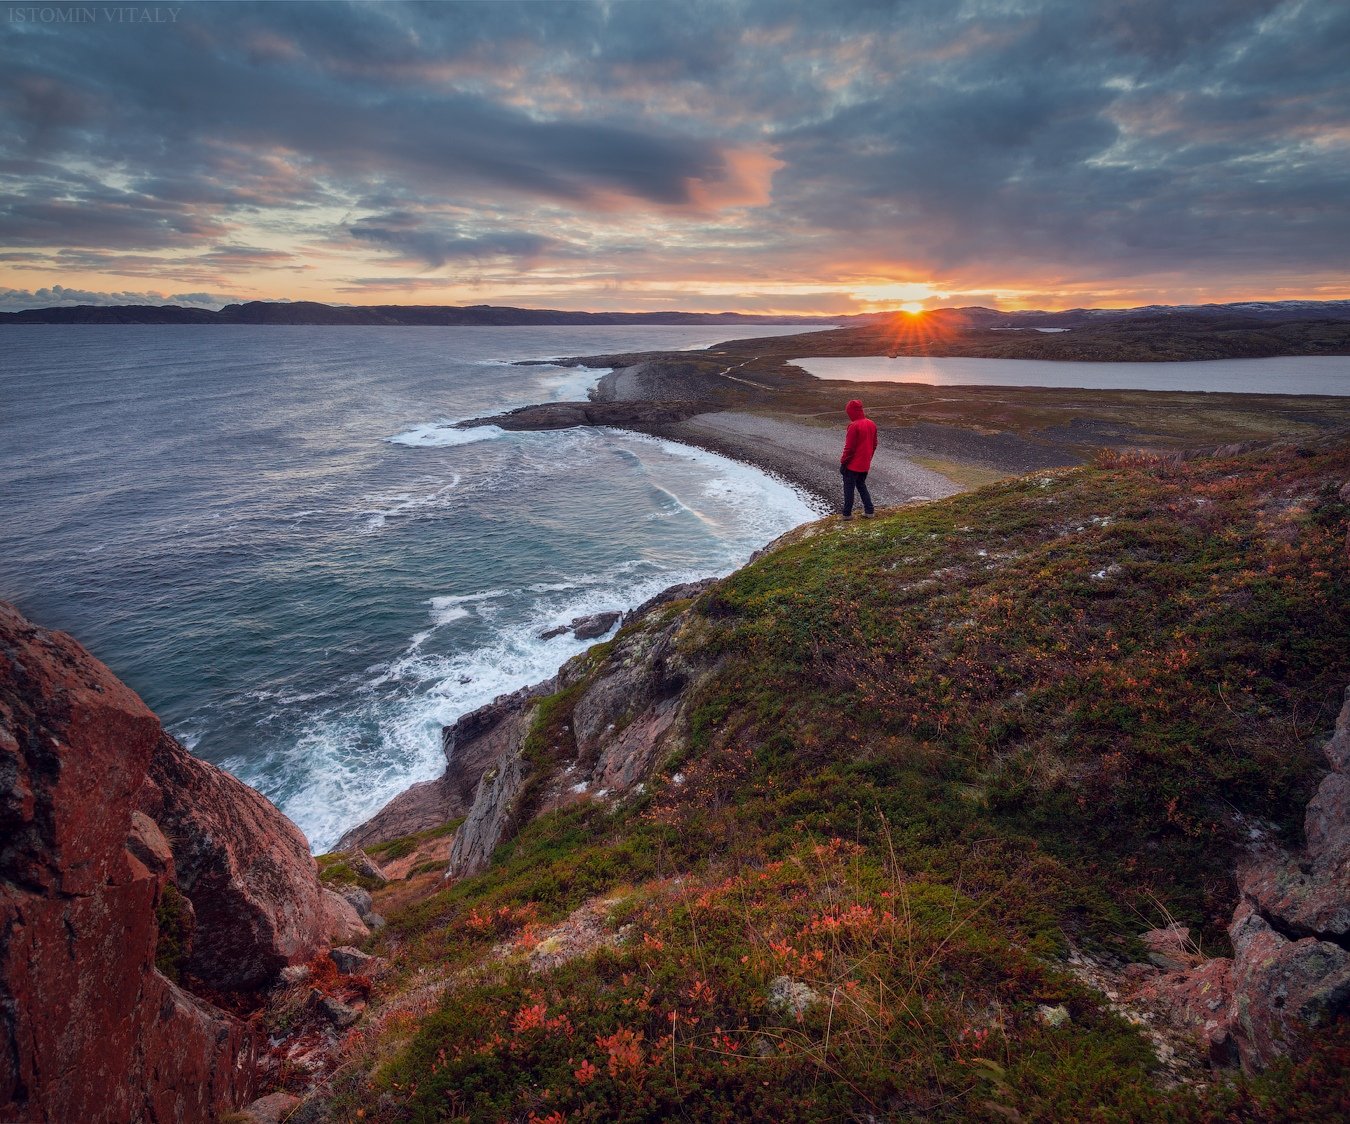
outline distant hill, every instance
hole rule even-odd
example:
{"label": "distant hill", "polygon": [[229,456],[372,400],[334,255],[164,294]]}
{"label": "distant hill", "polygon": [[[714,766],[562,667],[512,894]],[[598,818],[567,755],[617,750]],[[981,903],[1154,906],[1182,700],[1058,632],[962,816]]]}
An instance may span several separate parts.
{"label": "distant hill", "polygon": [[0,323],[95,324],[252,324],[417,326],[484,325],[509,326],[534,325],[717,324],[740,325],[797,324],[820,327],[851,319],[847,317],[783,316],[673,311],[655,312],[588,312],[481,305],[469,306],[426,305],[335,306],[316,302],[252,302],[228,305],[217,311],[169,305],[63,306],[0,313]]}
{"label": "distant hill", "polygon": [[[896,314],[884,313],[841,316],[784,316],[674,311],[646,312],[591,312],[497,306],[402,305],[340,306],[308,301],[282,302],[255,301],[228,305],[217,311],[172,305],[60,306],[0,313],[0,324],[31,323],[82,324],[252,324],[416,326],[479,325],[515,326],[522,325],[726,324],[731,325],[794,324],[819,327],[842,324],[858,326],[891,320]],[[936,309],[925,315],[956,328],[1080,328],[1125,320],[1156,321],[1175,317],[1189,322],[1242,318],[1248,321],[1277,322],[1312,319],[1350,321],[1350,300],[1331,301],[1291,301],[1175,306],[1150,305],[1127,309],[1073,309],[1054,312],[1031,310],[1009,312],[981,306]]]}

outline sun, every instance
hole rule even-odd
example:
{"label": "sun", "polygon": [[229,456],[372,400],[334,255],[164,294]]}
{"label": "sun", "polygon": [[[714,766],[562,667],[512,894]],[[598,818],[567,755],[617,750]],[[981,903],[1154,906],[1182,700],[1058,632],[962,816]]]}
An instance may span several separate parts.
{"label": "sun", "polygon": [[899,306],[900,310],[912,315],[916,315],[924,311],[922,303],[914,301],[904,303]]}

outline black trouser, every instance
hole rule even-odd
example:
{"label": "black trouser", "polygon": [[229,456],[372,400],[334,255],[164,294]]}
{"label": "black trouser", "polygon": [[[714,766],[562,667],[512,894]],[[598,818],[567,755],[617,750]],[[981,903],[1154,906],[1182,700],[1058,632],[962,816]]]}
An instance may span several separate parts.
{"label": "black trouser", "polygon": [[841,468],[841,474],[843,479],[844,495],[843,515],[848,518],[853,512],[855,487],[862,502],[865,513],[871,515],[874,511],[873,502],[865,483],[868,472],[858,472],[845,468]]}

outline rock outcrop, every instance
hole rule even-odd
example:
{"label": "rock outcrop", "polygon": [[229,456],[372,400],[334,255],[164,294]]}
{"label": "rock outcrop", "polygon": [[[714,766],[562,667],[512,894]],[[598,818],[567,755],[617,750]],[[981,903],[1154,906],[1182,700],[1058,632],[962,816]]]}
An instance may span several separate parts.
{"label": "rock outcrop", "polygon": [[[1348,690],[1333,735],[1323,748],[1331,771],[1323,780],[1305,812],[1305,847],[1297,853],[1263,842],[1239,874],[1241,897],[1229,928],[1234,957],[1212,959],[1147,983],[1146,989],[1181,1022],[1196,1029],[1215,1062],[1237,1059],[1248,1072],[1263,1069],[1278,1057],[1298,1051],[1306,1036],[1350,1011],[1350,694]],[[1145,935],[1152,948],[1161,945],[1159,931]],[[1175,961],[1155,961],[1167,968]]]}
{"label": "rock outcrop", "polygon": [[[454,839],[446,874],[449,878],[469,876],[486,868],[495,848],[539,811],[575,799],[612,797],[634,789],[676,743],[687,685],[712,669],[688,665],[677,649],[676,639],[688,620],[686,612],[661,612],[671,600],[698,595],[708,582],[673,588],[635,610],[603,663],[597,666],[586,652],[563,665],[553,686],[557,692],[571,692],[558,744],[546,747],[547,762],[527,760],[525,742],[532,729],[534,696],[513,708],[509,725],[503,723],[496,760],[482,775],[469,814]],[[530,807],[521,806],[527,789],[540,793]],[[570,748],[570,760],[557,757]]]}
{"label": "rock outcrop", "polygon": [[197,934],[182,967],[188,974],[215,988],[232,991],[257,989],[270,983],[283,967],[308,960],[337,939],[342,944],[368,935],[352,907],[319,884],[305,836],[261,794],[219,769],[192,756],[168,734],[160,735],[137,801],[138,808],[158,825],[172,848],[178,887],[192,904]]}
{"label": "rock outcrop", "polygon": [[[506,764],[521,748],[532,724],[534,704],[543,697],[570,686],[586,675],[590,663],[585,653],[565,665],[555,677],[498,698],[442,729],[442,746],[448,765],[441,777],[412,785],[370,819],[347,832],[336,847],[344,852],[396,839],[466,816],[471,819],[452,848],[451,869],[462,872],[475,864],[458,865],[453,855],[479,854],[487,839],[479,835],[481,827],[498,822],[506,809],[502,802],[513,773],[496,774],[482,787],[487,770]],[[627,719],[645,712],[647,702],[663,702],[678,692],[682,678],[668,674],[667,646],[649,647],[651,614],[672,602],[695,598],[714,584],[714,578],[671,586],[624,615],[623,624],[640,624],[636,640],[631,635],[616,648],[615,657],[626,670],[599,683],[577,703],[583,732],[581,738],[601,772],[586,785],[596,788],[626,788],[650,763],[650,743],[664,735],[674,714],[670,705],[660,715],[646,714],[629,734]],[[500,811],[490,816],[470,814],[480,797]],[[604,624],[598,635],[614,626],[615,617],[604,621],[588,617],[575,620],[573,624]],[[609,724],[616,728],[623,719],[625,731],[615,738],[600,738]],[[600,742],[623,742],[604,754]],[[649,654],[655,660],[649,668],[639,666]]]}
{"label": "rock outcrop", "polygon": [[[223,988],[266,983],[270,971],[327,947],[329,915],[302,835],[259,794],[183,751],[139,698],[69,636],[35,627],[9,605],[0,604],[0,1120],[211,1121],[252,1097],[256,1047],[250,1025],[187,991],[195,979]],[[159,920],[176,912],[174,939],[190,943],[167,965]],[[167,971],[182,970],[182,987],[157,968],[157,956]]]}
{"label": "rock outcrop", "polygon": [[556,681],[552,679],[499,697],[489,704],[467,714],[442,731],[442,746],[448,766],[440,778],[411,786],[370,819],[347,832],[340,840],[337,849],[346,851],[378,844],[446,823],[469,812],[484,773],[515,746],[519,745],[528,729],[527,718],[535,700],[555,690]]}

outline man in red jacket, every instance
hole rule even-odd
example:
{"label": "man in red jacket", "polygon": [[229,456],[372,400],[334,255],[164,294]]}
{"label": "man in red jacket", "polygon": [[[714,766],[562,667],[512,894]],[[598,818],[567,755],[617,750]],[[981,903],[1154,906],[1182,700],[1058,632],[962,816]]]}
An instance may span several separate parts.
{"label": "man in red jacket", "polygon": [[840,471],[843,478],[844,494],[843,519],[850,519],[852,515],[855,488],[862,501],[866,518],[874,515],[873,503],[865,482],[877,444],[877,426],[864,413],[861,401],[853,400],[847,403],[846,412],[850,420],[840,464]]}

